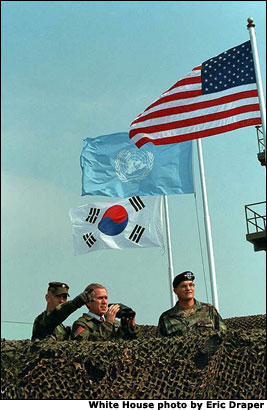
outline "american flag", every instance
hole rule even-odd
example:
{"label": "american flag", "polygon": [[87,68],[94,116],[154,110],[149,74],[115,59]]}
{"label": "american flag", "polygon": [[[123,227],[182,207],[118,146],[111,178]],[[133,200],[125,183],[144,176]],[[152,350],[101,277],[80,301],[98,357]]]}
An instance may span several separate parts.
{"label": "american flag", "polygon": [[252,125],[261,125],[261,120],[259,102],[251,47],[251,43],[248,41],[240,45],[228,50],[217,56],[206,61],[201,65],[194,68],[190,73],[180,80],[165,92],[131,123],[129,136],[139,148],[146,143],[151,142],[156,145],[170,144],[209,136]]}

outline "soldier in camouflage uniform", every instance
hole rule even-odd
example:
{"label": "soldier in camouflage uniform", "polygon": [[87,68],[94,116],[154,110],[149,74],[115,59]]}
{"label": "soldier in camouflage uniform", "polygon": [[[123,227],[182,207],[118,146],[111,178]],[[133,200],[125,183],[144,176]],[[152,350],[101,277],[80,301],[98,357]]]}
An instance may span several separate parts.
{"label": "soldier in camouflage uniform", "polygon": [[215,308],[215,307],[207,303],[200,302],[194,299],[194,285],[193,281],[195,277],[192,272],[187,271],[175,276],[173,283],[173,288],[174,292],[178,297],[178,301],[174,307],[162,313],[159,319],[157,332],[157,336],[165,336],[184,335],[193,330],[199,331],[212,330],[226,331],[226,326],[221,317]]}
{"label": "soldier in camouflage uniform", "polygon": [[57,340],[66,340],[70,338],[71,330],[69,326],[65,327],[62,323],[67,317],[79,308],[87,303],[91,298],[88,292],[83,292],[72,300],[67,302],[69,286],[65,283],[59,282],[50,282],[46,296],[47,306],[46,310],[39,315],[34,321],[32,335],[32,341],[36,339],[43,339],[48,336]]}
{"label": "soldier in camouflage uniform", "polygon": [[137,337],[137,333],[135,325],[135,317],[131,318],[121,318],[121,322],[117,324],[116,315],[121,307],[117,304],[113,304],[108,309],[108,297],[106,288],[99,284],[89,284],[85,290],[91,294],[92,301],[87,304],[89,311],[73,323],[71,337],[72,339],[82,341],[106,341],[120,339],[134,339]]}

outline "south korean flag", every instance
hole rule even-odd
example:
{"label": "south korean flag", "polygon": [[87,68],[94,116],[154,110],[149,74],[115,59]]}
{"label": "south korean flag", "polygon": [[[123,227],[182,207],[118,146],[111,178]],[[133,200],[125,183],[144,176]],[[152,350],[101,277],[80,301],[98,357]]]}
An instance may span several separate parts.
{"label": "south korean flag", "polygon": [[114,203],[100,203],[88,204],[73,208],[68,212],[73,226],[74,255],[78,255],[88,253],[95,250],[112,249],[118,249],[150,247],[163,247],[162,222],[162,197],[156,196],[151,196],[139,197],[124,198]]}

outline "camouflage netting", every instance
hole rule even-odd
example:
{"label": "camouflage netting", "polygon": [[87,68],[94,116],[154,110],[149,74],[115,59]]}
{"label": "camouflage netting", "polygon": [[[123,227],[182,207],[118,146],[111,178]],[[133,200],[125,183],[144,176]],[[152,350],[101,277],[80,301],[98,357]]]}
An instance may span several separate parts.
{"label": "camouflage netting", "polygon": [[[219,333],[214,332],[202,334],[191,333],[189,337],[155,338],[156,326],[139,326],[141,337],[136,341],[97,342],[83,342],[71,341],[57,342],[45,341],[33,342],[26,340],[15,341],[2,339],[1,359],[2,363],[1,382],[1,399],[114,399],[133,399],[137,400],[152,399],[162,400],[211,399],[233,400],[240,399],[266,399],[265,334],[266,315],[259,315],[246,317],[226,319],[228,330],[223,339]],[[213,340],[213,344],[207,343]]]}

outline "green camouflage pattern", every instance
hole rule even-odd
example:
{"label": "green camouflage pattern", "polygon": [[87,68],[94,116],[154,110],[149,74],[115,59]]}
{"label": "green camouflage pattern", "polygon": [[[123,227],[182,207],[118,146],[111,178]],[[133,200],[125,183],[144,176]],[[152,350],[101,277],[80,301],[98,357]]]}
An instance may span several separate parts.
{"label": "green camouflage pattern", "polygon": [[215,330],[226,331],[226,326],[221,317],[217,311],[212,305],[195,300],[195,303],[188,316],[185,310],[179,308],[178,301],[174,307],[164,312],[159,318],[157,336],[173,336],[178,335],[182,336],[193,330],[197,330],[199,332]]}
{"label": "green camouflage pattern", "polygon": [[[201,333],[192,331],[189,336],[156,337],[157,326],[137,325],[140,334],[136,340],[121,340],[98,342],[77,342],[73,340],[60,341],[40,340],[1,340],[1,400],[87,400],[173,400],[176,404],[178,400],[235,400],[266,400],[266,315],[259,315],[224,319],[227,329],[222,340],[217,339],[222,332],[214,331]],[[200,364],[199,352],[208,353],[205,348],[211,339],[221,341],[218,350]]]}
{"label": "green camouflage pattern", "polygon": [[133,327],[117,325],[117,322],[113,325],[106,321],[102,322],[86,313],[73,323],[71,335],[71,339],[82,341],[106,341],[120,339],[127,339],[125,340],[134,339],[137,337],[137,327]]}
{"label": "green camouflage pattern", "polygon": [[32,337],[32,341],[37,339],[41,340],[48,337],[54,338],[57,340],[68,340],[70,335],[70,328],[65,326],[61,323],[58,324],[59,318],[55,318],[56,315],[52,313],[54,312],[58,313],[58,311],[47,312],[43,311],[35,320],[33,326]]}
{"label": "green camouflage pattern", "polygon": [[70,327],[65,327],[62,323],[67,317],[79,308],[84,305],[85,301],[83,293],[72,300],[58,305],[55,309],[50,312],[45,311],[35,318],[33,326],[32,335],[32,340],[39,339],[41,340],[49,336],[53,337],[57,340],[66,340],[70,338],[71,331]]}

